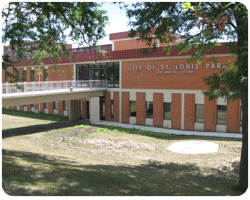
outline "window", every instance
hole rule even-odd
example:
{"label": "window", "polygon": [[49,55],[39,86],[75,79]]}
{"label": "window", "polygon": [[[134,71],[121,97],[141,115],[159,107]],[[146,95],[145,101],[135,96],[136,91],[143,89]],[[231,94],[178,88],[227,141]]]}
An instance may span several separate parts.
{"label": "window", "polygon": [[102,63],[88,64],[82,65],[84,64],[77,64],[76,67],[76,80],[106,80],[107,78],[109,88],[118,88],[119,86],[119,62],[110,62],[106,63]]}
{"label": "window", "polygon": [[45,69],[44,72],[44,81],[48,81],[48,69]]}
{"label": "window", "polygon": [[16,69],[16,80],[19,81],[19,69]]}
{"label": "window", "polygon": [[57,102],[54,101],[53,103],[54,109],[58,109],[58,102],[56,101]]}
{"label": "window", "polygon": [[153,102],[146,102],[146,118],[153,118]]}
{"label": "window", "polygon": [[44,104],[44,108],[48,108],[48,103],[46,101]]}
{"label": "window", "polygon": [[23,81],[27,81],[27,71],[25,69],[23,72]]}
{"label": "window", "polygon": [[168,103],[164,102],[164,120],[171,120],[171,103]]}
{"label": "window", "polygon": [[115,118],[114,117],[114,102],[115,101],[111,100],[111,119]]}
{"label": "window", "polygon": [[132,117],[136,117],[136,101],[130,101],[130,116]]}
{"label": "window", "polygon": [[217,105],[217,124],[226,124],[227,116],[227,106],[225,105]]}
{"label": "window", "polygon": [[100,97],[100,118],[101,120],[105,120],[105,97]]}
{"label": "window", "polygon": [[68,108],[68,101],[63,100],[63,110],[66,110],[67,112]]}
{"label": "window", "polygon": [[205,123],[204,122],[204,104],[196,104],[195,107],[195,122]]}
{"label": "window", "polygon": [[34,74],[34,70],[31,70],[31,81],[34,81],[34,77],[35,79]]}

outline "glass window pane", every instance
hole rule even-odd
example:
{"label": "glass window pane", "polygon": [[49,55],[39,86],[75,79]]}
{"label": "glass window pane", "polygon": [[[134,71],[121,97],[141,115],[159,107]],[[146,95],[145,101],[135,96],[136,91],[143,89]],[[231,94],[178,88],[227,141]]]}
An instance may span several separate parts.
{"label": "glass window pane", "polygon": [[112,99],[111,101],[111,119],[113,119],[114,115],[114,103]]}
{"label": "glass window pane", "polygon": [[44,72],[44,80],[47,81],[48,81],[48,69],[45,69]]}
{"label": "glass window pane", "polygon": [[153,118],[153,102],[146,102],[146,118]]}
{"label": "glass window pane", "polygon": [[54,109],[58,109],[58,102],[56,102],[58,101],[54,102]]}
{"label": "glass window pane", "polygon": [[202,104],[196,104],[195,107],[195,121],[198,122],[204,123],[204,105]]}
{"label": "glass window pane", "polygon": [[164,101],[164,120],[171,120],[171,103],[165,103]]}
{"label": "glass window pane", "polygon": [[135,117],[136,117],[136,102],[134,101],[130,101],[130,116]]}
{"label": "glass window pane", "polygon": [[227,106],[225,105],[217,105],[217,124],[226,124],[227,116]]}
{"label": "glass window pane", "polygon": [[31,81],[34,81],[34,70],[31,70]]}

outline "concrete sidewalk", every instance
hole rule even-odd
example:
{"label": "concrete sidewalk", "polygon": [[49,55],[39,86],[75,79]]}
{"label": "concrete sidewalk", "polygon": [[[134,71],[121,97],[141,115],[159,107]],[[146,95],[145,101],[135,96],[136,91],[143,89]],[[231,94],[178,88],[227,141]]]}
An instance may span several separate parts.
{"label": "concrete sidewalk", "polygon": [[125,124],[114,122],[103,121],[94,124],[110,126],[121,127],[131,129],[135,128],[136,129],[147,131],[157,132],[169,134],[180,135],[186,135],[205,136],[218,137],[235,138],[242,138],[242,134],[240,133],[229,133],[211,132],[192,131],[187,131],[170,129],[154,127],[143,126],[130,124]]}

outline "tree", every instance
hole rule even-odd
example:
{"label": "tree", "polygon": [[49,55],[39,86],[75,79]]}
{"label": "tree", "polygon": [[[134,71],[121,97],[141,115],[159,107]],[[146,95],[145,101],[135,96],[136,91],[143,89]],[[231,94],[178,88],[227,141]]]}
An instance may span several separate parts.
{"label": "tree", "polygon": [[[100,9],[101,4],[93,2],[12,2],[14,3],[9,3],[3,8],[2,15],[3,20],[2,37],[3,43],[9,42],[10,45],[13,51],[16,51],[17,62],[24,59],[26,54],[35,51],[43,53],[45,52],[49,55],[53,55],[56,61],[63,55],[67,56],[69,58],[70,54],[65,45],[67,39],[78,42],[79,45],[87,44],[91,47],[95,46],[98,40],[105,36],[104,28],[108,21],[108,18],[105,10]],[[12,67],[15,71],[14,64],[16,63],[9,59],[8,54],[3,57],[3,70]],[[15,78],[14,74],[8,73],[8,76]],[[32,48],[24,48],[28,45],[32,46]],[[61,50],[57,47],[60,43]]]}
{"label": "tree", "polygon": [[[242,3],[220,2],[191,2],[182,3],[142,2],[133,4],[132,9],[127,9],[127,14],[130,19],[130,24],[133,28],[131,30],[130,37],[134,37],[137,32],[141,35],[138,40],[144,41],[150,46],[142,52],[149,53],[157,50],[157,41],[169,44],[165,49],[170,52],[173,47],[170,44],[175,40],[174,33],[179,33],[184,34],[182,41],[174,47],[180,49],[179,53],[189,51],[192,47],[195,53],[190,58],[195,61],[201,62],[206,54],[206,51],[213,49],[216,45],[220,45],[219,40],[224,39],[236,42],[228,44],[232,53],[237,57],[237,61],[225,71],[225,70],[218,74],[214,74],[204,79],[205,84],[211,88],[203,93],[208,96],[210,100],[220,97],[230,100],[241,99],[243,112],[242,129],[243,138],[242,141],[242,147],[238,187],[245,192],[248,186],[248,38],[248,12],[246,7]],[[156,27],[155,36],[148,35],[152,29]],[[153,36],[157,39],[153,40]]]}

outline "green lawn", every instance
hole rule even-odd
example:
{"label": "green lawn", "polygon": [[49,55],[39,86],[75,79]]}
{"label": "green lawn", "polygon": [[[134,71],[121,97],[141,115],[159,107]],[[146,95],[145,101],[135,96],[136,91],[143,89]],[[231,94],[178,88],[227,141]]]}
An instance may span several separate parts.
{"label": "green lawn", "polygon": [[[43,129],[34,130],[38,125],[25,125],[20,117],[20,127],[3,130],[2,151],[3,190],[10,195],[45,195],[82,196],[86,195],[97,196],[130,195],[147,196],[204,195],[215,195],[219,196],[232,195],[240,195],[241,193],[234,189],[237,184],[238,176],[241,141],[237,139],[231,139],[207,137],[185,136],[178,136],[168,135],[122,128],[93,126],[85,121],[70,123],[55,122],[55,118],[51,124],[43,124]],[[174,153],[166,149],[170,145],[177,142],[190,140],[209,141],[219,145],[219,149],[216,153],[191,155]],[[30,118],[31,121],[39,119]]]}

